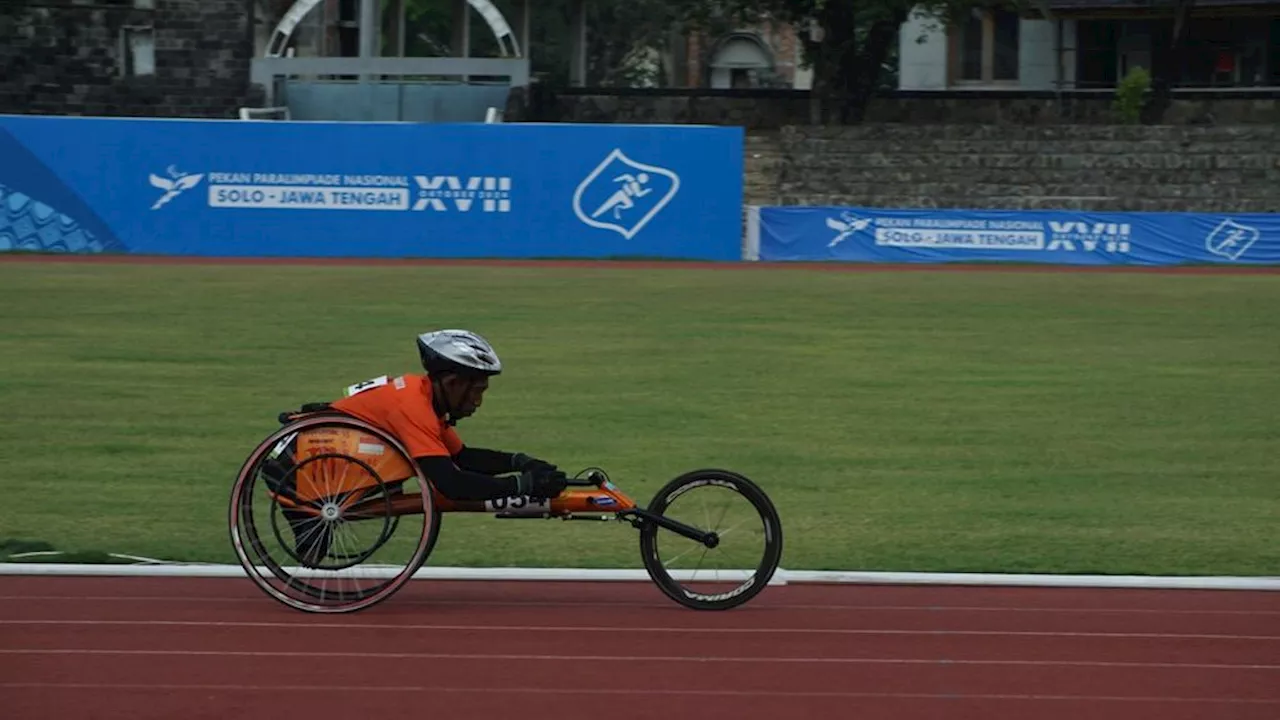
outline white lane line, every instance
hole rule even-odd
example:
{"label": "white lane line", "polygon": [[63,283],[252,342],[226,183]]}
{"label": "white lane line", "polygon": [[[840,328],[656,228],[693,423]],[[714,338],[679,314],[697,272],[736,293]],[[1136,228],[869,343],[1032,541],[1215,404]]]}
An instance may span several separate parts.
{"label": "white lane line", "polygon": [[[1280,616],[1280,610],[1200,609],[1030,607],[918,605],[769,604],[762,603],[751,612],[800,610],[844,612],[940,612],[1082,614],[1195,615],[1258,616]],[[14,595],[0,595],[0,602],[133,602],[191,604],[225,603],[230,604],[264,604],[261,597],[106,596]],[[601,607],[599,602],[566,600],[562,601],[550,600],[505,601],[460,599],[456,600],[440,599],[432,600],[401,598],[396,604],[445,606],[524,607]],[[609,601],[609,607],[648,608],[666,609],[670,606],[665,603],[621,602]]]}
{"label": "white lane line", "polygon": [[951,701],[968,700],[1144,703],[1159,704],[1191,704],[1280,705],[1280,699],[1258,699],[1223,697],[1177,697],[1010,694],[917,693],[890,693],[823,691],[701,690],[626,689],[616,688],[585,688],[573,685],[552,688],[540,687],[439,686],[311,685],[183,684],[0,683],[0,689],[120,691],[135,692],[140,691],[265,692],[269,693],[292,692],[316,693],[329,692],[366,694],[370,692],[497,694],[511,695],[680,696],[810,699],[830,698],[835,699],[941,700]]}
{"label": "white lane line", "polygon": [[52,619],[6,620],[0,620],[2,626],[117,626],[140,627],[271,628],[298,630],[326,629],[457,632],[550,633],[566,635],[593,633],[624,634],[668,633],[710,635],[904,635],[927,636],[985,636],[1142,639],[1280,641],[1280,636],[1256,635],[1107,632],[968,630],[856,629],[824,628],[787,628],[643,627],[621,624],[616,626],[440,625],[401,623],[360,623],[299,620],[295,622],[221,621],[154,620],[74,620]]}
{"label": "white lane line", "polygon": [[20,648],[16,649],[0,649],[0,655],[158,656],[163,657],[323,658],[508,661],[654,662],[675,663],[813,664],[855,664],[972,666],[1062,666],[1159,669],[1279,670],[1280,665],[1135,662],[1110,661],[937,659],[929,658],[887,658],[771,657],[591,655],[425,653],[411,652],[351,652],[175,650],[98,649],[76,648]]}

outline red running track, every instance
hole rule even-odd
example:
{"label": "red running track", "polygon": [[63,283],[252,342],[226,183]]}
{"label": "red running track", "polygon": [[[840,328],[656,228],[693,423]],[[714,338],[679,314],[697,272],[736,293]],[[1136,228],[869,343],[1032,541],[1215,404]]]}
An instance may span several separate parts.
{"label": "red running track", "polygon": [[32,577],[0,576],[0,716],[14,720],[255,718],[371,718],[664,720],[721,716],[742,720],[801,717],[913,720],[1079,720],[1275,720],[1280,717],[1280,592],[792,585],[771,587],[748,606],[724,613],[700,613],[679,607],[644,583],[415,582],[381,605],[353,616],[308,616],[276,604],[245,580]]}

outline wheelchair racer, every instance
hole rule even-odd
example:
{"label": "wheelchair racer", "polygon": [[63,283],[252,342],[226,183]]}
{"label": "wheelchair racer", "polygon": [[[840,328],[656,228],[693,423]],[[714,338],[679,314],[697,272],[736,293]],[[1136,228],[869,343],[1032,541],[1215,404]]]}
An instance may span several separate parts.
{"label": "wheelchair racer", "polygon": [[565,489],[568,477],[553,464],[520,452],[513,453],[465,445],[454,428],[457,422],[476,413],[492,377],[499,375],[503,366],[493,347],[480,335],[466,330],[444,329],[418,335],[416,341],[424,374],[404,374],[393,378],[384,376],[348,387],[346,396],[328,404],[331,409],[354,416],[396,437],[440,493],[451,500],[470,501],[526,496],[543,499],[556,497]]}

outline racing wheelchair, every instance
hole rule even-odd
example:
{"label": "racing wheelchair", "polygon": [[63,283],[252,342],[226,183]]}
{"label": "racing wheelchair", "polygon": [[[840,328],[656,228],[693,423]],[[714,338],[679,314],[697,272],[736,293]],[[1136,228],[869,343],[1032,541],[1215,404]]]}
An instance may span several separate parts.
{"label": "racing wheelchair", "polygon": [[[500,519],[597,520],[627,522],[639,531],[640,558],[649,577],[666,596],[688,609],[723,610],[737,607],[758,595],[768,584],[780,562],[783,538],[779,514],[765,492],[750,479],[728,470],[700,469],[677,476],[658,491],[647,508],[640,506],[597,467],[587,468],[572,478],[567,489],[552,500],[521,497],[472,502],[451,500],[438,493],[396,438],[367,423],[318,404],[279,415],[281,427],[262,440],[243,463],[232,489],[228,517],[231,541],[242,568],[262,592],[287,606],[309,613],[343,613],[367,609],[391,597],[419,571],[435,547],[443,513],[489,513]],[[707,557],[736,546],[746,540],[745,562],[725,559],[734,566],[712,570],[704,568]],[[730,525],[724,528],[730,509],[725,500],[742,502]],[[680,561],[692,568],[671,567]]]}

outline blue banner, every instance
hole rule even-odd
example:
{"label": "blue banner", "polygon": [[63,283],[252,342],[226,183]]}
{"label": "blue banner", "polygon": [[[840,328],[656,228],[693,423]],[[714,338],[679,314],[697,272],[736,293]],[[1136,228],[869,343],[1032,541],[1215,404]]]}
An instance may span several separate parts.
{"label": "blue banner", "polygon": [[0,116],[0,250],[17,250],[223,256],[472,257],[595,257],[628,256],[740,260],[743,169],[743,131],[734,127],[554,124],[447,124],[259,121]]}
{"label": "blue banner", "polygon": [[759,259],[763,261],[841,261],[894,263],[999,262],[1091,265],[1280,264],[1280,214],[1248,213],[1227,214],[1049,211],[990,211],[915,209],[904,210],[852,207],[762,207],[759,219]]}

